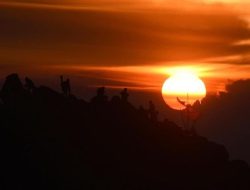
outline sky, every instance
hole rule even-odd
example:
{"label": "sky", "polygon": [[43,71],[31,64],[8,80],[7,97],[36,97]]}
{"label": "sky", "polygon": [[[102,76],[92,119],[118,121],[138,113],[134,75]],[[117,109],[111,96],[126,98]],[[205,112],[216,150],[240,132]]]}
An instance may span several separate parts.
{"label": "sky", "polygon": [[8,73],[16,71],[25,75],[32,73],[33,77],[45,80],[49,76],[57,75],[63,73],[72,77],[82,78],[81,84],[92,86],[104,85],[113,88],[128,87],[132,89],[158,91],[166,78],[179,68],[187,68],[194,71],[205,81],[209,93],[215,93],[224,89],[225,84],[229,81],[249,77],[250,67],[249,61],[250,55],[249,51],[250,41],[250,17],[246,7],[250,5],[247,1],[206,0],[202,1],[194,0],[175,1],[165,0],[69,0],[12,0],[4,1],[0,0],[0,21],[1,25],[0,38],[0,73],[2,77]]}

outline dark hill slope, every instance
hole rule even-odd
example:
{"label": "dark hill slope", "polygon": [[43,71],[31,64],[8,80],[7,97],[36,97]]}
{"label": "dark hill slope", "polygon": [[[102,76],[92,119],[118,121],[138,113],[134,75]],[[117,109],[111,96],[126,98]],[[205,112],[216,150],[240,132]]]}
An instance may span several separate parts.
{"label": "dark hill slope", "polygon": [[243,161],[229,161],[226,149],[222,146],[209,141],[202,137],[195,135],[188,135],[173,123],[167,120],[161,122],[150,119],[146,110],[137,109],[127,102],[115,97],[108,101],[106,96],[97,95],[91,102],[86,102],[72,96],[66,97],[61,94],[43,86],[30,89],[25,88],[16,74],[7,77],[1,92],[0,116],[0,146],[1,150],[0,165],[0,184],[3,189],[85,189],[99,189],[130,190],[191,189],[207,190],[224,189],[250,189],[250,171],[248,165]]}

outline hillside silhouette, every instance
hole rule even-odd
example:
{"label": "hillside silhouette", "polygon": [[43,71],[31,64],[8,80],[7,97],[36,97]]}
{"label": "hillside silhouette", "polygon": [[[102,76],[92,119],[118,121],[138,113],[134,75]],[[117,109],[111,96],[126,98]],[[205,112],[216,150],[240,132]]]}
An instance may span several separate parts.
{"label": "hillside silhouette", "polygon": [[158,113],[151,100],[148,108],[135,108],[129,101],[129,89],[124,89],[115,97],[107,97],[104,87],[98,88],[95,96],[88,102],[77,98],[70,93],[70,83],[63,80],[62,94],[44,86],[36,86],[34,82],[27,77],[23,83],[17,74],[10,74],[6,79],[0,93],[0,145],[1,149],[0,166],[0,189],[65,189],[76,190],[81,189],[106,190],[145,190],[188,189],[206,190],[225,189],[250,189],[250,168],[244,161],[238,160],[230,161],[227,150],[221,145],[209,141],[205,138],[197,135],[190,135],[168,119],[159,122],[157,118]]}

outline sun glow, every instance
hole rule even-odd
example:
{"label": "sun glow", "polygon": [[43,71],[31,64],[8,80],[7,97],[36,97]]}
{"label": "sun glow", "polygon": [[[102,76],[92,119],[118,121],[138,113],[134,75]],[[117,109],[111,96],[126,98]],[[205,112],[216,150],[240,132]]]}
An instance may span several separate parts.
{"label": "sun glow", "polygon": [[206,89],[205,85],[201,79],[195,74],[192,72],[188,70],[181,70],[179,71],[178,71],[170,77],[165,81],[162,87],[162,94],[163,98],[167,105],[174,109],[182,109],[185,107],[177,101],[177,97],[178,98],[188,104],[193,104],[196,100],[200,100],[206,96]]}

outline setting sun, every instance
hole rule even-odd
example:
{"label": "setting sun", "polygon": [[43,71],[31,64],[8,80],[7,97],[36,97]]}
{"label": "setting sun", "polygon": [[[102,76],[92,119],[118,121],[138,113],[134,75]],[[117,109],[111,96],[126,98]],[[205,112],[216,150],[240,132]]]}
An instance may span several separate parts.
{"label": "setting sun", "polygon": [[204,82],[197,76],[193,73],[189,71],[178,71],[167,79],[164,83],[162,87],[162,94],[163,98],[167,105],[174,109],[182,109],[185,107],[177,101],[177,98],[182,101],[183,101],[187,104],[193,104],[196,100],[200,100],[205,97],[206,93],[206,88]]}

